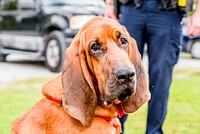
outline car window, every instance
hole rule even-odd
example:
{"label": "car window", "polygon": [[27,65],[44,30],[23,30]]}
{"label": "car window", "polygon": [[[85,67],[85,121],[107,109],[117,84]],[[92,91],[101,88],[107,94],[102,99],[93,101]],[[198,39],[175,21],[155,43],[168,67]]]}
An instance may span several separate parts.
{"label": "car window", "polygon": [[93,6],[98,4],[102,4],[102,0],[43,0],[43,5],[48,6],[59,6],[68,5],[83,6]]}
{"label": "car window", "polygon": [[1,9],[4,10],[12,10],[10,11],[14,10],[17,10],[17,0],[1,0]]}
{"label": "car window", "polygon": [[19,9],[24,10],[34,10],[36,7],[36,0],[19,0]]}

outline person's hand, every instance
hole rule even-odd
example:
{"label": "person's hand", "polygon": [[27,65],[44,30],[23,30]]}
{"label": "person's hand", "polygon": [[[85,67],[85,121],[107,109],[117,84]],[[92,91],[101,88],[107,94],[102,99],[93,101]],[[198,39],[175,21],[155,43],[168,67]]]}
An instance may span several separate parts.
{"label": "person's hand", "polygon": [[116,16],[115,15],[114,11],[114,7],[113,3],[106,3],[105,11],[104,16],[107,17],[111,18],[115,20],[118,20]]}
{"label": "person's hand", "polygon": [[199,10],[195,12],[192,16],[187,27],[187,32],[188,36],[195,36],[200,34],[200,10]]}

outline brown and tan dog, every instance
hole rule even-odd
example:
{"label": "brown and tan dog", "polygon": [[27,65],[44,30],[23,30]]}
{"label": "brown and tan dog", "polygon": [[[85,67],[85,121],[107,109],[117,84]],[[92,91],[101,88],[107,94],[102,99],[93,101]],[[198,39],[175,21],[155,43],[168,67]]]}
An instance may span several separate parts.
{"label": "brown and tan dog", "polygon": [[83,26],[77,34],[71,44],[69,48],[67,48],[63,72],[54,79],[44,85],[42,91],[45,97],[38,102],[24,115],[16,120],[13,124],[12,133],[17,134],[88,134],[120,134],[120,124],[118,116],[122,116],[123,112],[130,113],[135,111],[150,99],[150,95],[146,76],[137,47],[135,40],[131,38],[126,29],[117,22],[111,19],[102,17],[95,17]]}

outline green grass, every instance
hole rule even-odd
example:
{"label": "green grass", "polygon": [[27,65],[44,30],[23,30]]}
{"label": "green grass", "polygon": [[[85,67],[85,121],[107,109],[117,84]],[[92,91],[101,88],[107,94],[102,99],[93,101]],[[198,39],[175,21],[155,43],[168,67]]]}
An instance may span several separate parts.
{"label": "green grass", "polygon": [[190,53],[182,52],[180,53],[180,57],[185,58],[191,58],[192,57]]}
{"label": "green grass", "polygon": [[[175,70],[173,81],[170,92],[169,105],[167,116],[163,128],[166,134],[200,134],[200,71],[192,70]],[[43,84],[51,78],[41,78],[39,79],[31,79],[20,81],[18,81],[11,83],[6,87],[0,91],[0,134],[7,134],[11,133],[11,124],[13,120],[25,113],[29,109],[42,97],[41,91],[40,90]],[[146,104],[136,112],[130,115],[125,125],[126,129],[125,134],[144,134],[146,125],[146,114],[147,106]]]}
{"label": "green grass", "polygon": [[[174,74],[174,76],[170,91],[170,94],[168,110],[167,116],[163,127],[165,133],[168,134],[199,134],[200,132],[200,71],[190,70],[176,70]],[[136,112],[130,115],[126,123],[126,130],[125,134],[145,134],[147,108],[147,104],[140,109]]]}
{"label": "green grass", "polygon": [[18,81],[10,83],[5,89],[1,89],[0,92],[0,134],[7,134],[11,133],[11,125],[14,119],[21,116],[23,114],[29,109],[31,108],[34,103],[42,97],[41,91],[40,90],[42,86],[42,84],[46,82],[49,78],[45,78],[43,79],[30,79],[22,81]]}

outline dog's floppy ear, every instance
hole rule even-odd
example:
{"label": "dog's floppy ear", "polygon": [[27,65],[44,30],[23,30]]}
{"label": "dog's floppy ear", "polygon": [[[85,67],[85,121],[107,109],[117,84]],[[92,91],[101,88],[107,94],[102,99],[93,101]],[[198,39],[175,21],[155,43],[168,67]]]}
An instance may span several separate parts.
{"label": "dog's floppy ear", "polygon": [[148,86],[147,77],[142,63],[141,56],[138,50],[136,42],[133,38],[130,37],[130,42],[131,42],[129,46],[129,50],[128,51],[129,57],[131,61],[134,65],[136,70],[136,93],[132,96],[128,98],[124,103],[123,101],[123,109],[124,109],[126,113],[131,113],[135,111],[139,108],[147,101],[150,99],[150,94]]}
{"label": "dog's floppy ear", "polygon": [[93,117],[97,102],[96,95],[92,81],[87,65],[87,60],[85,56],[85,52],[84,52],[80,37],[80,33],[75,36],[75,37],[73,41],[70,46],[70,47],[67,48],[65,58],[64,67],[62,76],[63,94],[62,101],[63,99],[63,106],[70,116],[80,121],[82,125],[86,126],[87,127],[91,125]]}

